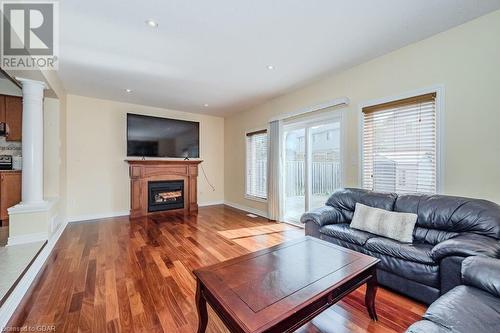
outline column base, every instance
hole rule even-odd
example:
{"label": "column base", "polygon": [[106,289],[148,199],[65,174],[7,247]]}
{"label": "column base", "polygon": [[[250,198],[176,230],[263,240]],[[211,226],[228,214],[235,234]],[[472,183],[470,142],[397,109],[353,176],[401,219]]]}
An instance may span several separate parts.
{"label": "column base", "polygon": [[52,202],[48,201],[44,200],[44,201],[25,203],[21,202],[18,204],[12,207],[8,208],[9,217],[11,215],[13,215],[23,213],[33,213],[45,211],[49,210]]}
{"label": "column base", "polygon": [[48,240],[58,225],[57,212],[57,205],[58,199],[54,198],[46,201],[26,204],[25,203],[21,203],[8,209],[9,217],[9,231],[8,246],[34,242]]}

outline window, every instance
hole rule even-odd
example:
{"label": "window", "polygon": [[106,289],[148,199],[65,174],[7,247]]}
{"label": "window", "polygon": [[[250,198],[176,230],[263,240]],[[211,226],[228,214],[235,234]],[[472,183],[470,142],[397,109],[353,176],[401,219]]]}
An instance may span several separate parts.
{"label": "window", "polygon": [[267,199],[267,159],[268,139],[266,130],[262,130],[246,134],[246,195],[250,197],[264,200]]}
{"label": "window", "polygon": [[436,115],[436,92],[405,99],[363,108],[362,162],[362,188],[379,191],[402,193],[437,193],[437,138]]}

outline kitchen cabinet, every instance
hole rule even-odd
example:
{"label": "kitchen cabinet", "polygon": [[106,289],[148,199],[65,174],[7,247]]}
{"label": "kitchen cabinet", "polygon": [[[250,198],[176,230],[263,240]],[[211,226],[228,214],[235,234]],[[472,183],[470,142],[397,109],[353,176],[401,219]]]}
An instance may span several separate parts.
{"label": "kitchen cabinet", "polygon": [[0,122],[5,123],[6,119],[5,104],[5,97],[4,95],[0,95]]}
{"label": "kitchen cabinet", "polygon": [[9,217],[7,209],[17,204],[21,201],[21,173],[20,169],[15,171],[0,171],[0,220],[2,221],[2,225],[6,225]]}
{"label": "kitchen cabinet", "polygon": [[7,141],[22,141],[22,98],[15,96],[4,96],[5,100],[4,105],[5,103],[5,122],[7,125],[8,131],[6,137]]}

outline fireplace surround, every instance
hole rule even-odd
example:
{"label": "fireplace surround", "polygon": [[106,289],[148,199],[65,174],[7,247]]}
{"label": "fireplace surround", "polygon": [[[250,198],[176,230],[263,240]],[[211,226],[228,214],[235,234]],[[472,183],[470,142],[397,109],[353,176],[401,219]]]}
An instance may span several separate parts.
{"label": "fireplace surround", "polygon": [[145,217],[150,215],[175,212],[194,213],[198,212],[197,193],[198,164],[202,162],[201,160],[126,160],[129,165],[129,171],[131,186],[131,205],[130,214],[131,218]]}

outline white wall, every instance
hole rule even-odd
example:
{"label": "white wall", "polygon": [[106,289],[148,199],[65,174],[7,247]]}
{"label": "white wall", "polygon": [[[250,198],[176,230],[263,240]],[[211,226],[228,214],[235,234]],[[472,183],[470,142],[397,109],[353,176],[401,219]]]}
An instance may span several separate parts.
{"label": "white wall", "polygon": [[67,100],[67,201],[68,215],[70,219],[83,219],[107,215],[128,213],[130,206],[130,183],[126,158],[126,113],[132,113],[180,119],[200,122],[200,158],[204,160],[202,164],[210,181],[217,188],[213,192],[204,178],[201,168],[198,177],[198,204],[221,203],[224,199],[224,118],[117,102],[73,95],[68,95]]}
{"label": "white wall", "polygon": [[329,76],[294,92],[275,99],[267,103],[227,118],[225,124],[225,185],[225,195],[227,201],[258,210],[267,211],[266,204],[244,199],[245,161],[245,131],[265,127],[270,118],[279,114],[291,112],[335,98],[346,96],[351,99],[351,104],[345,109],[345,186],[359,186],[359,160],[358,137],[360,104],[370,100],[399,95],[438,84],[443,84],[445,90],[444,135],[444,179],[443,190],[444,194],[478,197],[500,202],[500,178],[498,174],[500,167],[500,111],[498,107],[498,96],[500,89],[500,10],[417,43],[408,46],[338,74]]}

